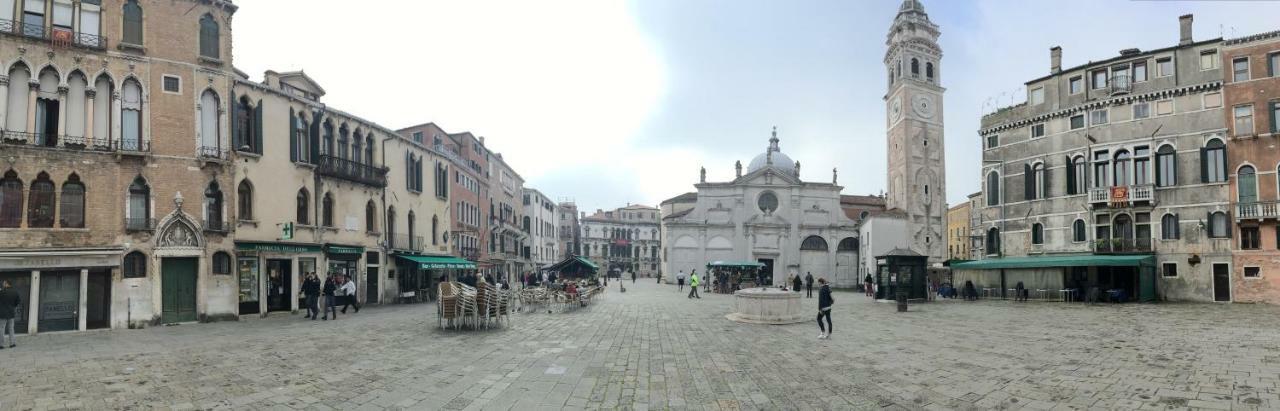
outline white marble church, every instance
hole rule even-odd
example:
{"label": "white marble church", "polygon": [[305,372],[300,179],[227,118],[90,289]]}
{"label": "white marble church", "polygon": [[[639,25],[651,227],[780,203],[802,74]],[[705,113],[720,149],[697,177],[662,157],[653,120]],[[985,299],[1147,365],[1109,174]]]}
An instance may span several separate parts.
{"label": "white marble church", "polygon": [[713,261],[757,261],[765,264],[779,285],[789,275],[811,273],[815,276],[850,285],[856,282],[858,258],[857,222],[847,216],[841,205],[841,187],[836,183],[833,169],[833,182],[804,182],[799,179],[799,164],[781,152],[775,130],[766,151],[753,159],[744,174],[740,162],[736,167],[736,179],[728,182],[706,182],[704,173],[692,205],[663,218],[665,258],[663,271],[668,282],[674,282],[675,272],[697,270],[704,273],[706,264]]}

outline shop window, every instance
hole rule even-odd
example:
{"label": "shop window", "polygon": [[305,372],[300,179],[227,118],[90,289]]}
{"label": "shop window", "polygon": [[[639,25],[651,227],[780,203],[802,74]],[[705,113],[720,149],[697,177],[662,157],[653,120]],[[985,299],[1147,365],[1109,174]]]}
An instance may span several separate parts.
{"label": "shop window", "polygon": [[133,251],[126,255],[124,258],[122,266],[122,273],[125,278],[143,278],[147,276],[146,269],[146,258],[144,254],[138,251]]}
{"label": "shop window", "polygon": [[219,251],[212,254],[212,270],[213,274],[229,275],[231,272],[231,258],[229,254],[225,252]]}

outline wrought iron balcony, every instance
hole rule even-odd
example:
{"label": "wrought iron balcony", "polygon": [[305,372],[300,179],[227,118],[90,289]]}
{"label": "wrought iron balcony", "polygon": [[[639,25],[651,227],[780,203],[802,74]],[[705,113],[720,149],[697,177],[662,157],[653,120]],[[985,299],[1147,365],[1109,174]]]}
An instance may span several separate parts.
{"label": "wrought iron balcony", "polygon": [[202,159],[217,160],[224,161],[229,159],[229,151],[220,147],[204,146],[198,147],[197,153],[198,157]]}
{"label": "wrought iron balcony", "polygon": [[124,221],[126,231],[150,231],[155,230],[156,220],[152,218],[125,218]]}
{"label": "wrought iron balcony", "polygon": [[12,20],[0,19],[0,33],[15,35],[47,41],[56,46],[75,46],[92,49],[102,50],[106,48],[107,37],[89,33],[75,32],[66,28],[36,24],[29,24]]}
{"label": "wrought iron balcony", "polygon": [[402,250],[416,252],[422,252],[424,247],[423,236],[412,236],[405,234],[398,234],[389,237],[390,244],[389,245],[392,250]]}
{"label": "wrought iron balcony", "polygon": [[478,248],[470,247],[463,247],[459,249],[459,256],[465,259],[475,261],[479,259],[480,255]]}
{"label": "wrought iron balcony", "polygon": [[1110,83],[1110,91],[1111,95],[1124,94],[1128,93],[1132,91],[1132,79],[1129,75],[1121,74],[1111,76]]}
{"label": "wrought iron balcony", "polygon": [[1149,202],[1153,200],[1154,196],[1154,186],[1150,184],[1142,185],[1115,186],[1109,187],[1097,187],[1089,189],[1089,203],[1094,204],[1114,204],[1118,205],[1131,204],[1137,202]]}
{"label": "wrought iron balcony", "polygon": [[110,139],[75,136],[57,136],[44,134],[7,130],[0,132],[0,140],[7,144],[27,145],[45,147],[53,147],[77,150],[99,151],[106,152],[115,151],[115,145]]}
{"label": "wrought iron balcony", "polygon": [[1235,203],[1236,214],[1236,220],[1255,220],[1280,219],[1280,202],[1276,201],[1258,201],[1260,202]]}
{"label": "wrought iron balcony", "polygon": [[1152,239],[1148,238],[1113,238],[1111,239],[1099,239],[1094,241],[1094,254],[1141,254],[1154,252]]}
{"label": "wrought iron balcony", "polygon": [[149,140],[144,140],[124,139],[116,143],[119,151],[120,152],[126,154],[140,154],[150,152],[150,147]]}
{"label": "wrought iron balcony", "polygon": [[323,176],[331,177],[381,188],[386,186],[386,176],[388,169],[384,167],[377,167],[329,155],[320,155],[317,171]]}

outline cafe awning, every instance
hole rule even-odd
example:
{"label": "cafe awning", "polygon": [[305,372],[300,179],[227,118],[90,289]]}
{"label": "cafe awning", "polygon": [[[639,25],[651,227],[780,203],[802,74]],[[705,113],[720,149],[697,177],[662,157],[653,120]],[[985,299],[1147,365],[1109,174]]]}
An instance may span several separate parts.
{"label": "cafe awning", "polygon": [[591,273],[598,272],[599,266],[587,259],[577,256],[570,257],[544,269],[548,271],[563,271],[567,268],[575,265],[588,267]]}
{"label": "cafe awning", "polygon": [[419,269],[476,269],[476,263],[461,258],[450,256],[433,256],[411,255],[396,255],[398,258],[418,264]]}
{"label": "cafe awning", "polygon": [[762,263],[753,261],[714,261],[707,264],[707,268],[761,268],[766,265]]}
{"label": "cafe awning", "polygon": [[1127,267],[1154,266],[1155,262],[1154,255],[1086,255],[1053,255],[1018,257],[992,258],[974,261],[956,262],[951,265],[952,270],[973,270],[1015,268],[1048,268],[1059,267],[1116,266]]}

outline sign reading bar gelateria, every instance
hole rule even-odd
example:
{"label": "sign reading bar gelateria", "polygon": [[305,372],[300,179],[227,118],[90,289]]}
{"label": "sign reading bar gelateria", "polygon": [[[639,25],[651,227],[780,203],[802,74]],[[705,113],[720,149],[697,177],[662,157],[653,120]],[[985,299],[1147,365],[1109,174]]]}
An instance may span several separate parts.
{"label": "sign reading bar gelateria", "polygon": [[317,245],[259,242],[236,242],[236,249],[239,251],[254,251],[265,252],[288,253],[318,253],[322,251],[321,247]]}

